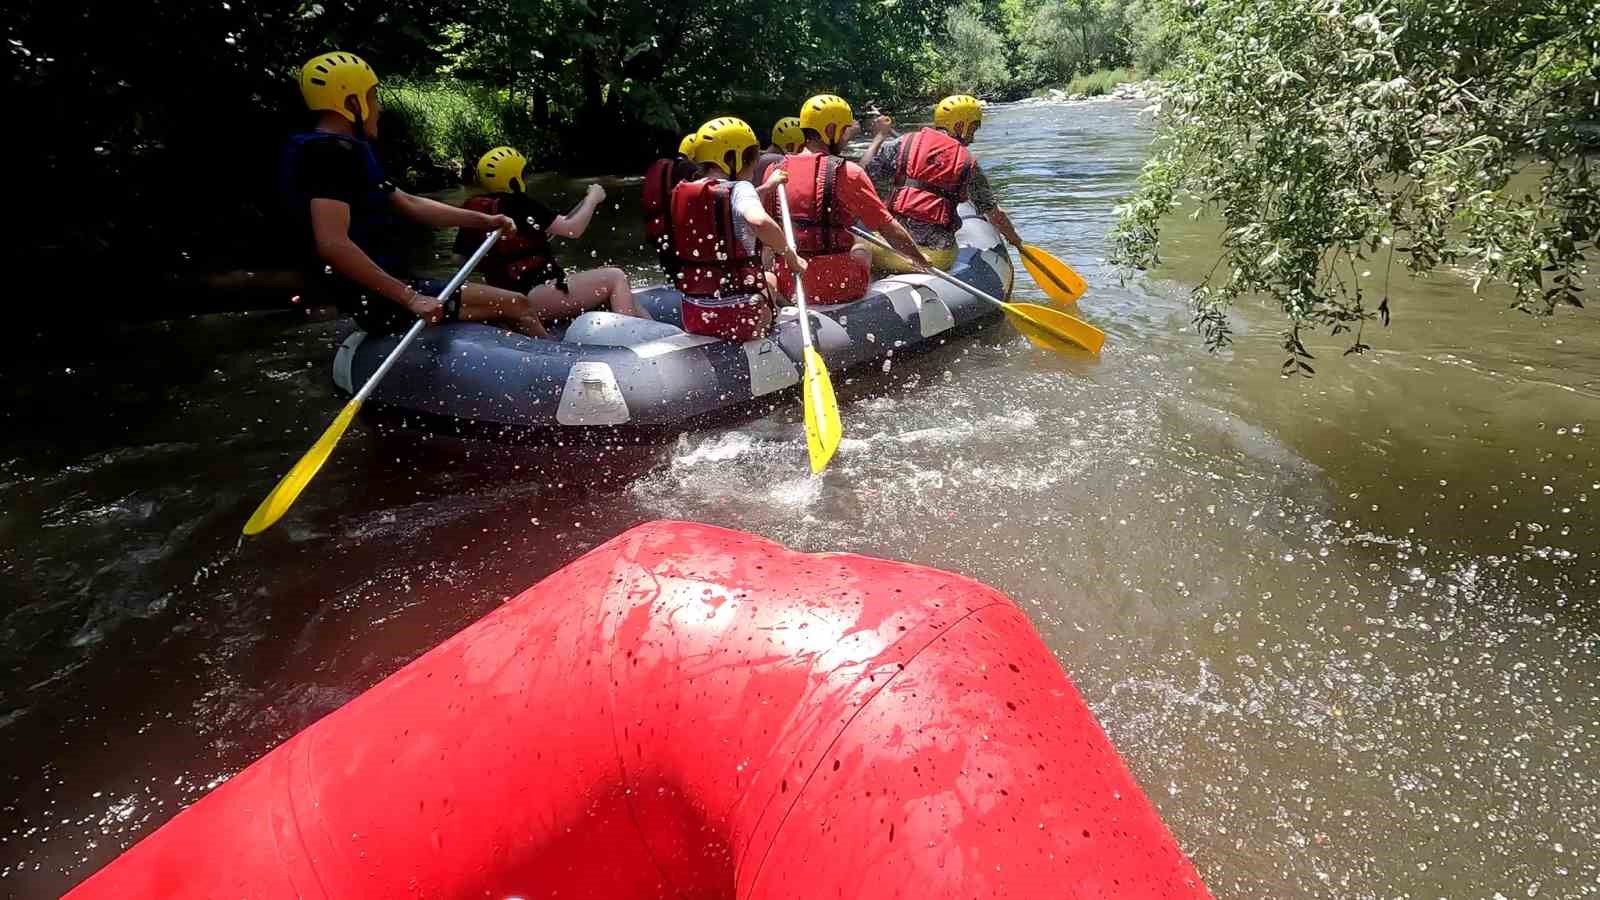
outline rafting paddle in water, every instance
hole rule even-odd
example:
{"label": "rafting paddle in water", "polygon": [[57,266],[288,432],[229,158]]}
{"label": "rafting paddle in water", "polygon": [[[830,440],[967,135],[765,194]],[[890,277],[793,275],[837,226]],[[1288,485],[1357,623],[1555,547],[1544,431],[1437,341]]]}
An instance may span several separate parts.
{"label": "rafting paddle in water", "polygon": [[[1060,353],[1076,347],[1098,354],[1105,340],[1105,334],[1093,326],[1061,311],[1036,304],[1005,302],[941,270],[930,267],[926,272],[979,298],[999,306],[1017,329],[1035,345]],[[850,230],[857,236],[883,249],[899,254],[880,237],[857,226],[851,226]]]}
{"label": "rafting paddle in water", "polygon": [[[813,344],[802,274],[794,273],[796,296],[802,339],[803,371],[802,390],[805,424],[811,466],[813,474],[822,472],[840,445],[842,430],[836,399],[825,364]],[[786,240],[790,250],[798,254],[785,186],[780,183],[777,192]]]}
{"label": "rafting paddle in water", "polygon": [[[339,414],[319,439],[263,500],[243,528],[244,535],[255,535],[272,526],[286,513],[330,456],[364,402],[405,350],[427,324],[426,320],[419,318]],[[436,299],[443,303],[455,292],[500,237],[500,231],[490,233]]]}
{"label": "rafting paddle in water", "polygon": [[1072,304],[1085,293],[1087,286],[1083,279],[1067,264],[1041,248],[1030,244],[1023,244],[1019,249],[1023,265],[1038,286],[1054,301],[1063,305]]}

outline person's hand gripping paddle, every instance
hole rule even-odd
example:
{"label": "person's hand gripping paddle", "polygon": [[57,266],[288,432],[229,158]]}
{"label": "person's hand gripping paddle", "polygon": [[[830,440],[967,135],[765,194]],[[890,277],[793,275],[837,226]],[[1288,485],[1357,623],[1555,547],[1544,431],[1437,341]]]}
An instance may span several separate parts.
{"label": "person's hand gripping paddle", "polygon": [[[419,318],[360,389],[346,405],[318,440],[263,500],[243,528],[243,535],[256,535],[270,527],[286,513],[328,459],[352,422],[364,402],[410,344],[427,324],[427,320]],[[501,236],[500,230],[490,233],[437,298],[442,304],[454,293]]]}
{"label": "person's hand gripping paddle", "polygon": [[[1105,334],[1093,326],[1061,311],[1037,304],[1005,302],[941,270],[929,267],[926,272],[963,290],[974,296],[999,306],[1017,329],[1035,345],[1062,354],[1075,347],[1098,354],[1105,340]],[[857,226],[851,226],[850,230],[857,236],[879,247],[898,254],[889,244],[878,236]]]}

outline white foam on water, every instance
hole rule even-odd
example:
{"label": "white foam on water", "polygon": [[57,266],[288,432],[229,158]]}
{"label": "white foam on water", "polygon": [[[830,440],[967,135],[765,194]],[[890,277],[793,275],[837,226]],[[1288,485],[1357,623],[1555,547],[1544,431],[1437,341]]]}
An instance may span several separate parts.
{"label": "white foam on water", "polygon": [[773,505],[788,509],[799,509],[807,507],[815,503],[821,494],[823,481],[808,475],[803,477],[790,479],[773,484],[766,495]]}
{"label": "white foam on water", "polygon": [[714,436],[693,444],[686,435],[681,438],[672,460],[674,466],[694,466],[706,463],[718,463],[736,459],[756,449],[757,441],[751,435],[738,431]]}

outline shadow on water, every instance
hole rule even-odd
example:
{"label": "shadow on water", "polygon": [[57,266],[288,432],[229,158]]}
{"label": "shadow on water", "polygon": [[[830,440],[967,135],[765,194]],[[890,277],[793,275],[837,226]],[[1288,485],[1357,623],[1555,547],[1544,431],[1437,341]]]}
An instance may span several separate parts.
{"label": "shadow on water", "polygon": [[[296,310],[40,336],[3,366],[16,390],[0,449],[0,784],[0,886],[23,897],[58,893],[243,765],[558,566],[640,520],[675,516],[751,530],[805,549],[861,552],[942,566],[994,584],[1024,604],[1215,891],[1223,897],[1584,896],[1597,882],[1596,679],[1600,677],[1599,475],[1593,441],[1600,426],[1600,332],[1593,312],[1530,320],[1452,277],[1393,286],[1394,327],[1367,336],[1375,351],[1341,358],[1342,344],[1316,340],[1317,378],[1282,381],[1277,316],[1252,303],[1235,310],[1236,345],[1212,357],[1191,333],[1185,293],[1215,260],[1209,223],[1174,222],[1166,267],[1124,285],[1103,259],[1115,201],[1134,181],[1150,134],[1131,104],[1110,102],[993,109],[976,148],[1022,233],[1074,265],[1091,284],[1078,312],[1111,336],[1100,359],[1043,354],[1005,326],[878,372],[836,376],[847,437],[827,473],[810,476],[797,404],[646,443],[516,444],[396,428],[392,416],[365,417],[280,528],[242,544],[239,523],[340,407],[327,367],[344,325]],[[631,226],[636,180],[606,180],[614,200],[571,262],[621,261],[641,283],[654,277]],[[549,194],[577,196],[582,186],[550,183]]]}

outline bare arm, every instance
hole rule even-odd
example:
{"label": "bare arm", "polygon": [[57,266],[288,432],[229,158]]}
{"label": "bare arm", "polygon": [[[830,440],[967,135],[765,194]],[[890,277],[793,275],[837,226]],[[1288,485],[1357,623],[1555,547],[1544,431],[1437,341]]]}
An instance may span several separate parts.
{"label": "bare arm", "polygon": [[779,185],[787,184],[788,176],[786,170],[781,170],[774,166],[769,173],[764,183],[756,188],[757,194],[764,199],[775,194]]}
{"label": "bare arm", "polygon": [[583,201],[573,212],[556,217],[550,226],[549,234],[570,239],[579,239],[586,231],[598,207],[606,199],[606,193],[599,184],[590,186]]}
{"label": "bare arm", "polygon": [[515,228],[509,217],[488,215],[395,190],[391,201],[396,211],[405,217],[421,224],[442,228],[455,227],[487,232],[497,229],[507,231]]}
{"label": "bare arm", "polygon": [[893,121],[889,117],[879,116],[874,123],[874,135],[860,159],[860,164],[865,167],[875,160],[884,142],[891,136]]}
{"label": "bare arm", "polygon": [[1009,217],[995,200],[993,189],[980,166],[973,166],[963,187],[963,199],[970,201],[982,214],[989,223],[996,228],[1004,239],[1013,246],[1021,248],[1022,242]]}
{"label": "bare arm", "polygon": [[1001,207],[997,206],[984,215],[986,219],[997,229],[1005,240],[1013,246],[1018,248],[1022,247],[1022,241],[1005,211]]}
{"label": "bare arm", "polygon": [[805,264],[793,250],[789,249],[786,235],[782,226],[764,211],[751,210],[744,215],[745,220],[764,246],[771,248],[781,248],[791,271],[801,273],[805,271]]}
{"label": "bare arm", "polygon": [[409,285],[384,271],[359,247],[349,238],[350,205],[342,201],[324,198],[315,198],[310,201],[311,219],[318,256],[341,277],[401,305],[407,305],[412,293]]}
{"label": "bare arm", "polygon": [[905,226],[897,220],[891,218],[885,226],[881,228],[880,232],[887,242],[905,257],[923,269],[929,268],[929,263]]}

